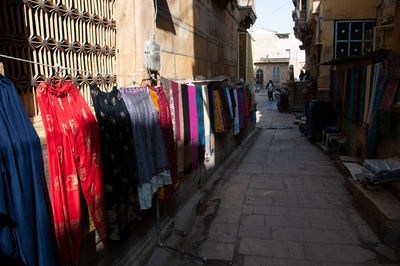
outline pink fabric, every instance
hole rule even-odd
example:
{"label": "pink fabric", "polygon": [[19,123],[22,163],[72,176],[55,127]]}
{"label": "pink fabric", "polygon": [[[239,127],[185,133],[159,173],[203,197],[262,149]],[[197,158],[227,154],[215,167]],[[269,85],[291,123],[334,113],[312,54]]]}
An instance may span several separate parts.
{"label": "pink fabric", "polygon": [[197,109],[196,94],[196,90],[195,86],[191,85],[188,86],[189,110],[190,120],[191,141],[191,145],[192,165],[192,169],[198,166],[198,124]]}

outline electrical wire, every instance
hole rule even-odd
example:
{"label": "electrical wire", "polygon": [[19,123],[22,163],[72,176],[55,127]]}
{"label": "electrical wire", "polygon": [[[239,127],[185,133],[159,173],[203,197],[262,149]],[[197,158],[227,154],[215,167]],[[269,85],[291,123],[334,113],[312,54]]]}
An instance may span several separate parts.
{"label": "electrical wire", "polygon": [[88,73],[96,75],[109,76],[122,76],[133,77],[140,76],[144,76],[147,74],[119,74],[107,73],[92,71],[78,69],[74,68],[66,67],[59,65],[50,65],[33,61],[15,57],[2,54],[0,54],[0,57],[8,59],[27,63],[32,64],[34,64],[55,69],[59,68],[61,70],[67,70],[79,72]]}

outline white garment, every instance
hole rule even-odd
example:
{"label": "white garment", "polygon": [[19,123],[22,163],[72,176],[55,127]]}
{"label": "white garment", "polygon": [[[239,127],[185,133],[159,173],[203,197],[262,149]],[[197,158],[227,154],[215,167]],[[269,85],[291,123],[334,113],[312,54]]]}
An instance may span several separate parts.
{"label": "white garment", "polygon": [[274,88],[274,87],[271,82],[270,84],[269,82],[268,87],[268,92],[272,92]]}

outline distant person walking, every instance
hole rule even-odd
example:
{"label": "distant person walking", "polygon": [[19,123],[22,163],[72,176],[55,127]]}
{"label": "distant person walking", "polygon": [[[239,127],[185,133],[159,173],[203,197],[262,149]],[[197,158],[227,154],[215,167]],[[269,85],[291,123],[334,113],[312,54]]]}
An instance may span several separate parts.
{"label": "distant person walking", "polygon": [[266,86],[267,91],[268,93],[268,97],[269,101],[272,101],[273,99],[274,84],[273,84],[272,80],[269,80],[269,81]]}

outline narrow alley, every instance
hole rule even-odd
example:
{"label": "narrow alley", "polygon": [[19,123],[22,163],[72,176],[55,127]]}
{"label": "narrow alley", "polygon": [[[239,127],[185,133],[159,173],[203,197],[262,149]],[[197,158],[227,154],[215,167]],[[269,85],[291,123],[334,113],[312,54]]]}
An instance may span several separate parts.
{"label": "narrow alley", "polygon": [[[267,265],[313,266],[356,265],[399,265],[400,261],[393,250],[380,242],[374,233],[351,204],[352,197],[343,186],[343,177],[334,166],[334,162],[303,136],[293,124],[294,115],[286,113],[279,113],[276,108],[276,102],[269,102],[266,93],[258,93],[256,97],[258,104],[258,129],[254,140],[247,144],[247,153],[232,159],[224,170],[221,178],[214,182],[214,186],[199,201],[202,205],[197,204],[197,217],[193,219],[188,218],[190,207],[186,207],[176,216],[174,234],[166,241],[208,259],[207,265],[244,265],[248,266]],[[200,260],[156,247],[146,265],[203,265]],[[184,232],[178,232],[177,225],[183,217],[186,222],[191,219],[193,227]],[[199,199],[200,195],[194,195],[195,200]],[[187,204],[193,204],[193,200]]]}

